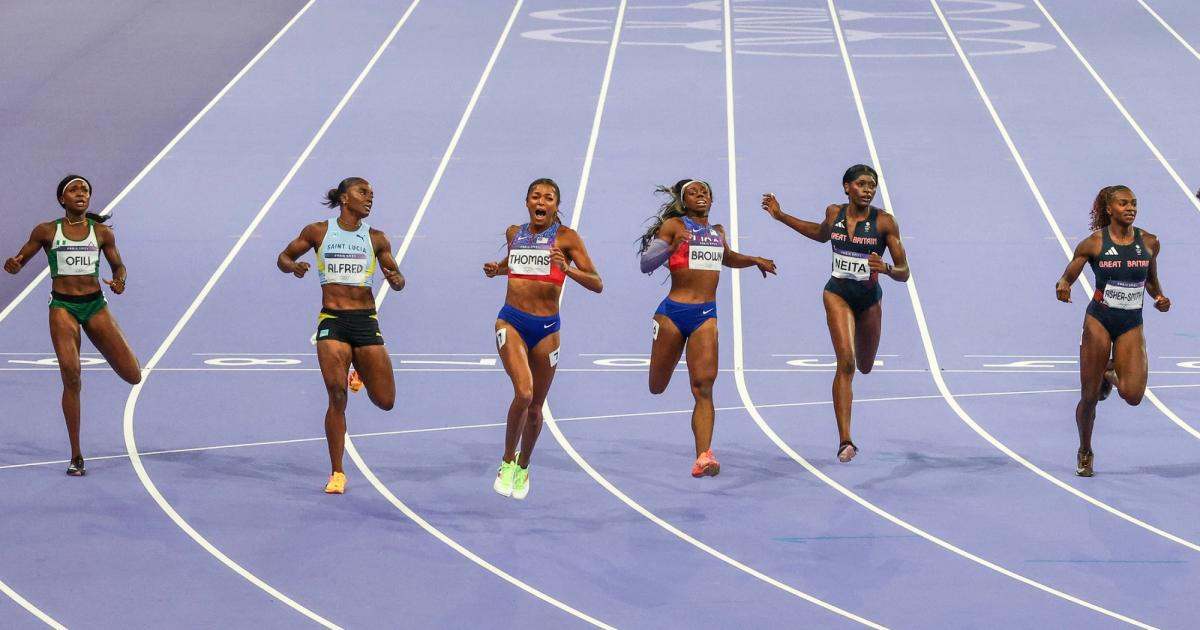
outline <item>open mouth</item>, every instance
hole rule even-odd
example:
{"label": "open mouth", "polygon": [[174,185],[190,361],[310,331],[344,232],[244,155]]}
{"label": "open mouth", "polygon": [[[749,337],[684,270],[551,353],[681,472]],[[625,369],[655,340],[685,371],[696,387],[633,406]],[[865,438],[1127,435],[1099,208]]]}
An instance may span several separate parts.
{"label": "open mouth", "polygon": [[547,210],[540,208],[534,209],[534,216],[537,218],[545,218],[548,214]]}

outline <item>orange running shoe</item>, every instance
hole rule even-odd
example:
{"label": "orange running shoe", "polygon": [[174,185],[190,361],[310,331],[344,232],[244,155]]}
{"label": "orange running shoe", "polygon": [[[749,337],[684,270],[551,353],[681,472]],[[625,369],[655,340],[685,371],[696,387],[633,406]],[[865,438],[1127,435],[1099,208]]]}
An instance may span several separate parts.
{"label": "orange running shoe", "polygon": [[357,392],[362,389],[364,384],[356,370],[350,370],[348,377],[348,386],[351,392]]}
{"label": "orange running shoe", "polygon": [[720,464],[714,457],[710,448],[699,455],[690,474],[697,478],[704,476],[715,476],[719,474],[720,470]]}
{"label": "orange running shoe", "polygon": [[341,472],[332,473],[326,486],[324,492],[328,494],[344,494],[346,483],[346,476]]}

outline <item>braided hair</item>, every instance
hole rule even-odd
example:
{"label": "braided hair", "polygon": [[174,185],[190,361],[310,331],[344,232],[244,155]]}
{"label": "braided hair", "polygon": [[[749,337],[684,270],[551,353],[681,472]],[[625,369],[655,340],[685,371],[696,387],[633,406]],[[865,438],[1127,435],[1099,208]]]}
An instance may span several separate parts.
{"label": "braided hair", "polygon": [[1111,216],[1108,211],[1108,207],[1112,200],[1114,194],[1121,191],[1132,192],[1130,188],[1124,185],[1105,186],[1100,190],[1095,199],[1091,210],[1090,219],[1090,229],[1093,230],[1101,229],[1111,224]]}
{"label": "braided hair", "polygon": [[711,187],[706,181],[689,179],[681,179],[671,187],[661,186],[656,187],[655,193],[667,196],[667,200],[660,206],[659,210],[653,218],[651,227],[639,238],[639,253],[645,251],[651,242],[657,235],[663,224],[668,220],[672,218],[682,217],[686,215],[686,209],[683,200],[683,192],[687,185],[693,182],[698,182],[706,187],[711,197]]}

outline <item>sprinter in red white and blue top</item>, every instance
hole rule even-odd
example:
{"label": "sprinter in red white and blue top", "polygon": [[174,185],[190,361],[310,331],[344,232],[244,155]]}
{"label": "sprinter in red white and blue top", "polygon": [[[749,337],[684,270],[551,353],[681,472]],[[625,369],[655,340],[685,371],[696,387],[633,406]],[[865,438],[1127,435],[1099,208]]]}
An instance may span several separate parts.
{"label": "sprinter in red white and blue top", "polygon": [[692,419],[696,458],[691,473],[693,477],[714,476],[720,472],[720,464],[711,449],[715,418],[712,390],[718,370],[718,348],[716,290],[722,267],[738,268],[757,267],[764,277],[776,269],[773,260],[737,253],[728,247],[723,226],[708,223],[713,196],[709,183],[697,180],[681,180],[671,187],[658,187],[657,192],[668,196],[668,201],[662,205],[651,226],[640,238],[641,270],[648,274],[665,265],[670,271],[671,289],[654,314],[648,388],[654,395],[664,392],[685,349],[691,388],[695,402]]}
{"label": "sprinter in red white and blue top", "polygon": [[[843,188],[848,200],[848,204],[831,204],[826,208],[824,220],[819,223],[803,220],[785,213],[772,193],[763,193],[762,206],[772,217],[808,238],[823,243],[832,241],[833,257],[830,279],[824,287],[823,298],[828,327],[837,363],[832,389],[834,411],[839,434],[838,461],[848,462],[857,454],[858,448],[851,439],[852,382],[856,368],[867,375],[873,368],[881,337],[882,289],[879,284],[880,274],[904,283],[911,277],[896,218],[888,212],[871,205],[878,186],[878,174],[869,166],[857,163],[843,174]],[[888,264],[881,256],[886,248],[893,262]]]}
{"label": "sprinter in red white and blue top", "polygon": [[489,261],[482,266],[486,277],[506,276],[508,282],[505,302],[495,321],[496,347],[515,391],[507,413],[507,426],[502,459],[492,488],[499,494],[521,500],[526,498],[530,489],[528,469],[532,453],[542,427],[542,407],[555,374],[560,348],[559,300],[565,279],[570,278],[589,290],[600,294],[604,283],[596,270],[578,233],[561,223],[559,216],[560,189],[552,179],[540,178],[529,184],[525,201],[530,221],[521,225],[511,225],[506,232],[508,256],[500,261]]}
{"label": "sprinter in red white and blue top", "polygon": [[1115,385],[1121,398],[1131,405],[1139,405],[1144,395],[1148,378],[1148,364],[1142,320],[1143,297],[1147,294],[1154,300],[1154,307],[1161,312],[1169,311],[1171,302],[1163,293],[1157,272],[1157,257],[1161,244],[1155,235],[1133,226],[1138,210],[1136,197],[1127,186],[1118,185],[1102,188],[1094,201],[1091,212],[1092,234],[1079,243],[1070,262],[1056,284],[1056,298],[1064,302],[1071,302],[1071,288],[1086,264],[1091,264],[1095,277],[1095,292],[1086,311],[1080,348],[1081,397],[1075,412],[1080,442],[1076,460],[1076,474],[1085,478],[1093,475],[1094,456],[1091,440],[1097,402],[1106,399]]}

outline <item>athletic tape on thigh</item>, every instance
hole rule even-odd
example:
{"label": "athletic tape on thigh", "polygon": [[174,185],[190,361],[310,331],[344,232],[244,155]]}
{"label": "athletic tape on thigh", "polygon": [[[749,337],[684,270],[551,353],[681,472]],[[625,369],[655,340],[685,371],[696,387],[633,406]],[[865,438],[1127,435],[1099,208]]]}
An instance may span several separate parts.
{"label": "athletic tape on thigh", "polygon": [[507,328],[500,328],[496,333],[497,348],[502,349],[506,342],[506,336]]}

